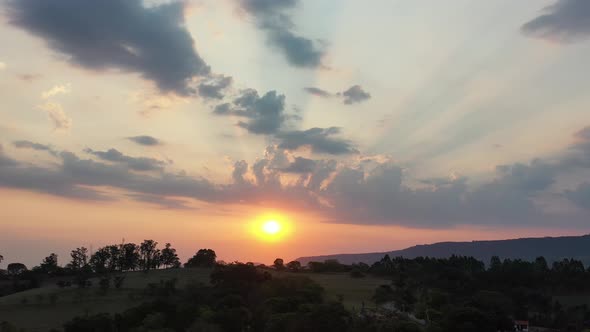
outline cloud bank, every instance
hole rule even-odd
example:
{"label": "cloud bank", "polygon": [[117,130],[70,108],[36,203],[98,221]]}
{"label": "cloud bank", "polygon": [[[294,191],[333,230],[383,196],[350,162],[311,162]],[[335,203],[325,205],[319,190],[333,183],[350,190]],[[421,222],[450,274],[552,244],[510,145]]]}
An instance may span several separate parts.
{"label": "cloud bank", "polygon": [[241,8],[255,19],[258,28],[266,33],[268,42],[273,47],[279,50],[291,66],[302,68],[317,68],[322,66],[322,58],[325,52],[311,39],[298,35],[295,30],[295,26],[289,14],[291,10],[301,3],[297,0],[236,0]]}
{"label": "cloud bank", "polygon": [[[526,163],[517,163],[497,166],[491,179],[480,183],[472,183],[468,178],[454,175],[447,177],[424,179],[415,179],[401,166],[386,158],[359,158],[343,160],[304,158],[279,145],[269,146],[263,157],[251,164],[238,160],[228,172],[231,176],[230,183],[215,183],[202,177],[187,175],[185,171],[172,172],[164,167],[163,162],[147,157],[130,157],[114,149],[103,151],[87,150],[97,160],[81,158],[73,153],[64,151],[57,153],[59,164],[42,167],[19,161],[8,156],[0,150],[0,186],[30,190],[76,199],[91,200],[115,200],[119,198],[103,188],[113,188],[127,192],[127,197],[166,208],[186,208],[191,200],[221,204],[263,205],[287,209],[303,209],[320,214],[325,221],[361,224],[392,224],[413,227],[452,227],[456,225],[546,226],[555,225],[566,218],[579,227],[585,226],[590,215],[590,183],[584,182],[569,190],[555,191],[554,185],[559,174],[568,173],[573,167],[587,169],[590,165],[571,162],[572,157],[584,156],[588,151],[579,149],[580,144],[590,143],[585,129],[577,134],[575,143],[552,161],[536,159]],[[580,213],[552,212],[538,199],[548,195],[579,207]],[[24,148],[46,149],[47,145],[27,141],[19,144]],[[316,135],[328,135],[335,130],[317,128],[311,131]]]}
{"label": "cloud bank", "polygon": [[524,24],[521,29],[524,34],[531,37],[540,38],[563,43],[579,41],[590,37],[590,2],[585,0],[558,0],[552,5],[544,8],[543,14]]}
{"label": "cloud bank", "polygon": [[50,48],[63,55],[65,60],[77,66],[100,71],[112,69],[140,74],[144,78],[154,82],[162,92],[172,92],[182,95],[194,94],[190,84],[193,78],[207,76],[210,72],[210,68],[194,49],[194,41],[184,25],[184,4],[180,2],[171,2],[146,8],[141,0],[55,0],[49,1],[27,0],[7,0],[8,18],[11,23],[46,41]]}

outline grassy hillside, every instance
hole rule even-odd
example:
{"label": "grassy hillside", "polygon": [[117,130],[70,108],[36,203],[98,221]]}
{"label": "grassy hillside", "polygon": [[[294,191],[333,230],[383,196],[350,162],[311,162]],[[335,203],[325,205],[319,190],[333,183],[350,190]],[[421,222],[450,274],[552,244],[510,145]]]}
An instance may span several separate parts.
{"label": "grassy hillside", "polygon": [[[25,328],[29,331],[46,331],[52,328],[58,328],[74,316],[104,312],[113,313],[121,312],[131,307],[136,306],[149,299],[142,294],[148,284],[176,278],[178,282],[176,287],[181,290],[185,286],[191,282],[199,282],[208,283],[211,269],[191,269],[160,270],[147,273],[139,272],[132,272],[126,273],[126,279],[121,289],[109,289],[106,294],[102,294],[97,286],[98,282],[93,279],[93,287],[86,289],[68,288],[60,289],[55,284],[56,280],[47,280],[41,288],[31,290],[3,297],[0,297],[0,321],[7,321],[19,327]],[[359,309],[364,302],[367,307],[372,305],[371,298],[376,287],[389,281],[372,277],[357,279],[351,278],[348,273],[336,274],[304,274],[314,280],[324,288],[328,298],[341,301],[350,309]],[[276,277],[289,276],[289,272],[274,273]]]}

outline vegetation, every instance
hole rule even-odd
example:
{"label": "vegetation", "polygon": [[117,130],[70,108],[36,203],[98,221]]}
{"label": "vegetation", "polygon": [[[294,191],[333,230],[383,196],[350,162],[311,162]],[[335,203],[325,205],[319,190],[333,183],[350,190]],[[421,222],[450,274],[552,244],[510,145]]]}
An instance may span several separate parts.
{"label": "vegetation", "polygon": [[[286,263],[278,257],[270,267],[238,262],[230,264],[218,263],[213,249],[201,249],[180,268],[180,262],[173,247],[168,243],[161,250],[155,241],[147,240],[138,246],[131,243],[102,247],[90,256],[84,247],[71,251],[71,261],[63,267],[59,266],[57,255],[51,254],[38,266],[29,270],[22,264],[12,262],[2,278],[9,283],[9,293],[20,292],[52,282],[59,287],[25,291],[18,297],[11,296],[9,302],[0,301],[0,311],[12,316],[22,315],[56,321],[46,326],[67,331],[365,331],[514,331],[514,320],[528,320],[531,325],[563,331],[582,331],[590,325],[590,312],[587,300],[572,300],[590,292],[590,273],[579,260],[569,259],[555,262],[550,266],[542,256],[531,262],[493,257],[486,268],[485,263],[469,257],[432,258],[420,257],[413,259],[384,257],[372,265],[362,264],[344,265],[335,260],[311,262],[305,268],[297,261]],[[55,307],[65,312],[60,318],[46,317]],[[9,324],[3,323],[1,331],[19,331]],[[0,315],[0,321],[8,316]]]}

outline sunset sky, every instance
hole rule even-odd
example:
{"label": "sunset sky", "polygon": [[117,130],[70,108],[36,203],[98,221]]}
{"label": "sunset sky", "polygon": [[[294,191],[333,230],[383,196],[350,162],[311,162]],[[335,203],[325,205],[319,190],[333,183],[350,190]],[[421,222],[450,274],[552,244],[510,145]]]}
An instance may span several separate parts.
{"label": "sunset sky", "polygon": [[[221,259],[262,262],[317,254],[382,251],[438,241],[490,239],[590,233],[590,0],[513,1],[433,0],[217,0],[171,1],[149,0],[0,0],[0,253],[6,258],[0,268],[15,260],[34,266],[52,251],[60,255],[60,264],[67,264],[69,249],[148,239],[174,244],[183,260],[200,248],[213,248]],[[278,219],[289,230],[277,241],[267,241],[251,229],[264,218]]]}

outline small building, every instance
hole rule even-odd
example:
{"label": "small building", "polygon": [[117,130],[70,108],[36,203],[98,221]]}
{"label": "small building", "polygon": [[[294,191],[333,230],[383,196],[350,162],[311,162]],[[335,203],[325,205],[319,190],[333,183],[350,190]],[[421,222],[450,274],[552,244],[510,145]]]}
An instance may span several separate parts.
{"label": "small building", "polygon": [[529,322],[524,320],[515,320],[514,323],[514,331],[523,331],[528,332],[529,330]]}

